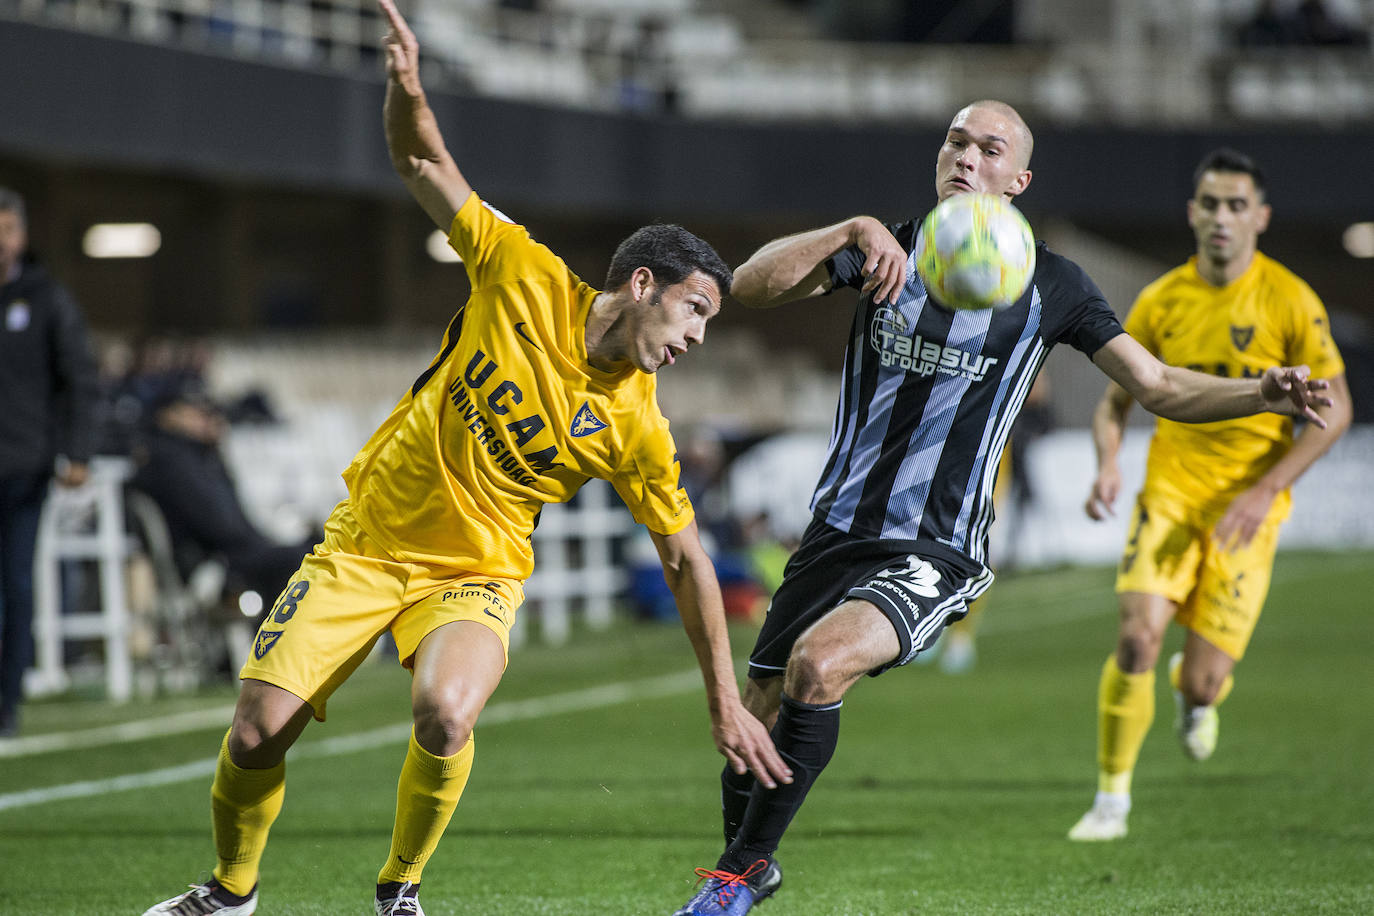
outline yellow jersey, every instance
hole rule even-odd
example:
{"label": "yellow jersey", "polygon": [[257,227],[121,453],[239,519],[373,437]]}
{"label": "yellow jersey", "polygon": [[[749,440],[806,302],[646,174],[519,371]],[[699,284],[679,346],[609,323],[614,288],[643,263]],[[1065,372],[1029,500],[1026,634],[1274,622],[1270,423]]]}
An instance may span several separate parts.
{"label": "yellow jersey", "polygon": [[559,257],[473,193],[454,217],[448,240],[463,260],[471,282],[472,294],[451,322],[439,354],[343,473],[358,524],[399,561],[445,565],[461,570],[524,580],[533,569],[532,533],[543,504],[569,500],[589,478],[609,479],[638,522],[665,536],[680,531],[693,520],[692,505],[679,483],[676,447],[657,403],[655,377],[631,367],[609,374],[589,365],[585,339],[586,318],[598,291],[581,281]]}
{"label": "yellow jersey", "polygon": [[[1257,252],[1246,272],[1224,287],[1213,286],[1198,273],[1196,256],[1144,288],[1125,321],[1126,330],[1164,363],[1225,377],[1259,377],[1270,366],[1307,364],[1318,379],[1344,373],[1343,361],[1331,337],[1326,312],[1320,299],[1304,281],[1273,259]],[[1198,513],[1199,524],[1211,525],[1238,494],[1251,486],[1287,452],[1293,442],[1293,419],[1268,412],[1233,420],[1194,424],[1159,419],[1150,445],[1143,498],[1160,498]],[[1270,519],[1286,519],[1292,499],[1286,490],[1275,500]]]}

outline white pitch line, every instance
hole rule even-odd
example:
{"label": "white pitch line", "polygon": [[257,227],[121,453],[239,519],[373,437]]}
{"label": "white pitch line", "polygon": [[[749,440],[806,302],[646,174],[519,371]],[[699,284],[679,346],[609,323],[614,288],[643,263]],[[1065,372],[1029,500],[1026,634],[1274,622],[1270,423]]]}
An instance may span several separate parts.
{"label": "white pitch line", "polygon": [[234,710],[233,704],[87,729],[28,736],[0,742],[0,758],[28,756],[48,752],[73,750],[166,736],[221,725],[227,729]]}
{"label": "white pitch line", "polygon": [[[0,759],[31,756],[44,753],[78,750],[162,737],[215,727],[228,728],[234,709],[233,704],[93,728],[28,736],[0,741]],[[998,605],[992,618],[982,626],[982,635],[988,637],[1078,621],[1094,616],[1114,614],[1114,606],[1105,605],[1049,617],[1025,618],[1021,612],[1058,604],[1059,596],[1043,595],[1030,602],[1007,606],[1009,613],[1003,616]],[[508,704],[501,704],[483,711],[481,724],[497,724],[497,710]],[[535,700],[513,701],[513,704],[554,701],[555,696]],[[353,736],[341,736],[330,740],[347,741]],[[619,689],[618,685],[606,685],[607,692]]]}
{"label": "white pitch line", "polygon": [[[229,723],[233,709],[232,705],[91,729],[0,741],[0,758],[24,756],[51,751],[84,748],[169,735]],[[620,682],[563,694],[496,704],[484,710],[478,724],[483,726],[605,706],[641,699],[685,692],[698,683],[696,670],[634,682]],[[73,798],[190,780],[213,772],[215,761],[211,759],[145,773],[0,795],[0,811],[65,798]],[[1068,613],[1028,619],[1019,612],[1056,604],[1061,598],[1053,594],[1007,607],[1007,614],[996,608],[994,618],[982,626],[984,638],[1115,614],[1114,595],[1106,594],[1103,606],[1085,608]],[[387,745],[408,737],[409,722],[360,733],[322,739],[294,748],[291,756],[331,756]],[[1305,576],[1288,572],[1280,563],[1273,574],[1273,584],[1321,578],[1315,574]]]}
{"label": "white pitch line", "polygon": [[[483,711],[479,719],[479,728],[488,726],[616,705],[638,700],[661,698],[687,692],[701,685],[699,671],[691,670],[634,681],[613,683],[565,693],[495,704]],[[172,784],[208,777],[215,772],[216,758],[207,758],[182,765],[104,779],[84,781],[10,793],[0,794],[0,812],[52,802]],[[291,758],[326,758],[389,745],[405,740],[410,735],[411,723],[400,723],[358,733],[302,743],[291,751]]]}

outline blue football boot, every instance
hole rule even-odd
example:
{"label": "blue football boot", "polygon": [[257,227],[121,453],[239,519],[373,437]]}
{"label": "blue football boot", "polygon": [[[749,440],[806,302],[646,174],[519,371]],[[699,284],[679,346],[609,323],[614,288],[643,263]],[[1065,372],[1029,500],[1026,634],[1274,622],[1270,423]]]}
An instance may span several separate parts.
{"label": "blue football boot", "polygon": [[695,872],[703,883],[691,899],[672,916],[743,916],[751,910],[754,904],[773,894],[782,883],[782,872],[777,863],[767,859],[759,859],[742,873],[736,874],[728,871],[697,868]]}

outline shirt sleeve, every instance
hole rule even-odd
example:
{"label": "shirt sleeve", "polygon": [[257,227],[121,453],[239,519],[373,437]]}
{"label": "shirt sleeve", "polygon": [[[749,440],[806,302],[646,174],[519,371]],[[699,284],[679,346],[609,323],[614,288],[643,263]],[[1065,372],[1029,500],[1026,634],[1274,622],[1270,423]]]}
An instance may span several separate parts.
{"label": "shirt sleeve", "polygon": [[474,291],[517,278],[527,278],[541,274],[566,276],[570,273],[564,263],[554,253],[531,237],[528,230],[482,200],[473,191],[455,215],[449,231],[449,243],[462,260]]}
{"label": "shirt sleeve", "polygon": [[637,522],[662,535],[674,534],[686,528],[694,518],[694,510],[685,489],[681,486],[679,457],[666,420],[660,415],[646,423],[646,428],[611,482]]}
{"label": "shirt sleeve", "polygon": [[1295,322],[1288,348],[1286,359],[1289,365],[1308,365],[1314,378],[1329,378],[1345,373],[1345,367],[1340,353],[1331,335],[1329,319],[1323,304],[1314,291],[1304,285],[1296,297]]}
{"label": "shirt sleeve", "polygon": [[[861,288],[865,279],[862,274],[862,268],[866,260],[866,254],[856,245],[850,245],[826,261],[832,291],[844,287]],[[915,221],[906,221],[901,223],[890,223],[885,226],[909,254],[914,247]]]}
{"label": "shirt sleeve", "polygon": [[[1090,357],[1107,342],[1124,332],[1120,321],[1110,307],[1101,291],[1082,268],[1065,258],[1051,252],[1041,243],[1037,250],[1037,274],[1034,282],[1039,285],[1047,321],[1051,322],[1046,336],[1060,343],[1067,343]],[[1039,269],[1044,264],[1044,273]]]}
{"label": "shirt sleeve", "polygon": [[864,259],[863,252],[856,246],[850,246],[835,255],[827,261],[831,291],[844,287],[853,287],[857,288],[862,285],[856,282],[859,278]]}
{"label": "shirt sleeve", "polygon": [[1124,330],[1151,353],[1158,357],[1160,352],[1158,339],[1152,319],[1154,313],[1150,305],[1151,301],[1143,292],[1134,302],[1124,322]]}

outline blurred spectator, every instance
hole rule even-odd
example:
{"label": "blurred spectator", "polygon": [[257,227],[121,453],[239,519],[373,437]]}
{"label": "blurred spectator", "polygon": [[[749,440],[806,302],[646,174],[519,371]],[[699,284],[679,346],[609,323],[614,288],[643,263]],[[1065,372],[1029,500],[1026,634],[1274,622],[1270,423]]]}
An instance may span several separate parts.
{"label": "blurred spectator", "polygon": [[[303,555],[309,552],[315,538],[297,544],[281,544],[266,535],[248,518],[219,447],[228,425],[224,412],[209,399],[200,370],[205,354],[193,347],[166,353],[158,343],[150,357],[141,361],[141,373],[131,381],[130,389],[152,393],[143,406],[144,424],[132,453],[137,467],[131,484],[152,498],[163,514],[173,543],[177,567],[185,577],[207,558],[224,562],[232,590],[257,592],[265,611],[296,569]],[[161,378],[146,371],[154,364],[169,370]]]}
{"label": "blurred spectator", "polygon": [[0,416],[0,737],[18,734],[24,672],[33,662],[33,569],[38,526],[49,482],[54,475],[62,486],[79,486],[87,479],[87,463],[93,448],[93,411],[97,390],[96,372],[83,316],[75,300],[38,265],[26,257],[27,224],[24,200],[12,191],[0,187],[0,310],[5,318],[0,334],[0,394],[5,404]]}
{"label": "blurred spectator", "polygon": [[132,373],[135,356],[134,348],[121,338],[111,337],[98,341],[96,348],[98,391],[95,407],[96,444],[95,451],[100,454],[128,456],[133,445],[133,435],[142,413],[142,406],[123,389]]}
{"label": "blurred spectator", "polygon": [[781,538],[776,531],[770,515],[765,509],[742,521],[741,528],[743,542],[742,551],[747,560],[748,568],[759,590],[751,615],[755,620],[762,620],[773,595],[781,584],[786,565],[799,543],[796,538]]}
{"label": "blurred spectator", "polygon": [[665,62],[666,51],[664,46],[668,23],[656,17],[646,17],[639,20],[635,28],[633,39],[618,50],[618,73],[614,83],[615,103],[621,111],[643,114],[673,113],[677,109],[678,95],[671,68]]}
{"label": "blurred spectator", "polygon": [[680,483],[693,503],[699,528],[727,546],[736,540],[724,487],[725,473],[728,463],[726,445],[720,433],[708,426],[701,426],[689,431],[679,452]]}
{"label": "blurred spectator", "polygon": [[[741,520],[731,508],[726,486],[728,466],[743,448],[754,443],[754,439],[727,442],[718,431],[706,425],[693,429],[679,441],[680,483],[692,501],[701,540],[715,567],[727,616],[739,619],[759,619],[777,583],[769,580],[779,577],[791,550],[779,544],[766,511]],[[640,616],[677,621],[677,610],[648,537],[632,539],[630,547],[631,582],[630,598]]]}

